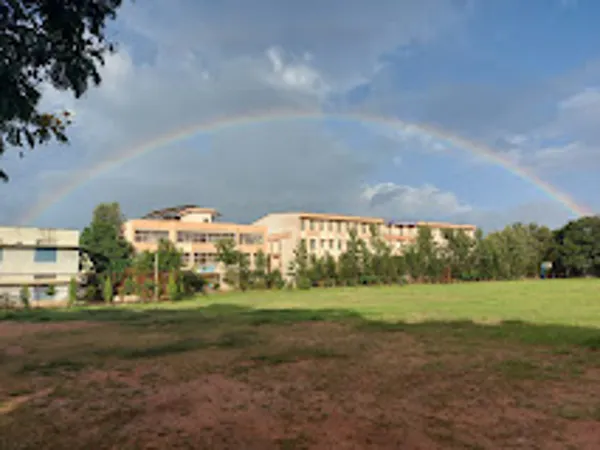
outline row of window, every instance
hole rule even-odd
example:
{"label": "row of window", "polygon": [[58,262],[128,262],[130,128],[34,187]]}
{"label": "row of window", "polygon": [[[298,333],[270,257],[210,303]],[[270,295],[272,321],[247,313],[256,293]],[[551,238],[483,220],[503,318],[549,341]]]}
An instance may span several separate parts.
{"label": "row of window", "polygon": [[[215,232],[178,231],[176,237],[177,242],[182,243],[215,243],[221,240],[230,239],[236,240],[236,234],[225,232],[221,233]],[[160,241],[169,239],[169,231],[155,230],[135,230],[134,235],[135,242],[150,242],[155,243]],[[246,245],[259,245],[264,242],[264,238],[262,234],[258,233],[241,233],[239,236],[239,244]]]}
{"label": "row of window", "polygon": [[301,228],[303,231],[308,230],[312,231],[319,230],[317,231],[346,232],[352,230],[365,234],[369,231],[369,224],[365,223],[361,223],[341,221],[335,221],[313,220],[306,219],[301,221]]}
{"label": "row of window", "polygon": [[[57,253],[58,253],[56,248],[36,248],[34,251],[34,262],[45,263],[53,263],[57,261]],[[2,248],[0,248],[0,263],[3,261],[4,253]]]}
{"label": "row of window", "polygon": [[177,234],[177,242],[181,243],[185,242],[198,243],[215,243],[221,240],[230,239],[235,239],[235,233],[207,233],[203,232],[183,231],[178,231]]}
{"label": "row of window", "polygon": [[338,232],[348,232],[352,229],[358,233],[365,234],[370,233],[371,227],[375,227],[376,231],[383,233],[388,233],[393,235],[406,236],[416,233],[416,227],[413,225],[391,225],[362,223],[342,221],[336,220],[332,221],[318,220],[310,220],[306,219],[301,221],[301,230]]}
{"label": "row of window", "polygon": [[[347,246],[347,242],[343,240],[327,239],[308,239],[308,250],[312,251],[321,250],[336,250],[342,252]],[[397,242],[392,246],[398,249],[402,247],[402,242]],[[306,245],[306,241],[307,240],[303,239],[303,244]]]}
{"label": "row of window", "polygon": [[[188,267],[193,264],[194,265],[205,265],[209,264],[214,265],[218,262],[216,253],[192,253],[194,254],[187,253],[182,254],[182,262],[183,266]],[[250,257],[255,258],[257,254],[249,254]]]}
{"label": "row of window", "polygon": [[158,242],[161,240],[169,240],[169,231],[149,230],[135,230],[134,234],[134,238],[135,242],[149,242],[153,243]]}

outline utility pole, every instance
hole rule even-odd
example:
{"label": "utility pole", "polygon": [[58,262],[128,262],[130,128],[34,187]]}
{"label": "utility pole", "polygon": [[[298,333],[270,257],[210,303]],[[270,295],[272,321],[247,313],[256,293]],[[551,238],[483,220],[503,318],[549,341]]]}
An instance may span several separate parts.
{"label": "utility pole", "polygon": [[157,303],[158,301],[159,277],[159,262],[158,249],[155,253],[154,258],[154,299]]}

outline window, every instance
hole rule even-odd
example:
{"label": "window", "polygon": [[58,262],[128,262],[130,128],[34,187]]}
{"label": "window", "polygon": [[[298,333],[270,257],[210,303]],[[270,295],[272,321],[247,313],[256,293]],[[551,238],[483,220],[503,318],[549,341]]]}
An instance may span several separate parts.
{"label": "window", "polygon": [[161,240],[169,240],[169,231],[149,230],[135,230],[134,234],[134,238],[135,242],[158,242]]}
{"label": "window", "polygon": [[319,227],[321,231],[324,231],[325,229],[325,223],[324,221],[320,221],[320,223]]}
{"label": "window", "polygon": [[306,220],[302,219],[301,220],[301,230],[304,231],[306,230]]}
{"label": "window", "polygon": [[2,262],[3,258],[3,250],[4,249],[0,248],[0,262]]}
{"label": "window", "polygon": [[311,250],[315,250],[316,248],[316,241],[315,239],[311,239],[310,242],[310,248]]}
{"label": "window", "polygon": [[367,233],[367,225],[363,223],[362,226],[362,233]]}
{"label": "window", "polygon": [[335,240],[331,239],[329,241],[329,248],[332,249],[334,248],[334,241]]}
{"label": "window", "polygon": [[337,231],[340,232],[342,231],[342,223],[343,222],[339,221],[337,223]]}
{"label": "window", "polygon": [[338,250],[340,250],[341,251],[343,246],[342,244],[342,240],[339,240],[337,241],[338,245]]}
{"label": "window", "polygon": [[34,255],[34,261],[43,263],[50,262],[57,262],[57,248],[36,248]]}
{"label": "window", "polygon": [[321,248],[324,249],[325,249],[326,245],[326,241],[325,239],[321,239]]}
{"label": "window", "polygon": [[333,222],[329,221],[328,224],[327,228],[329,232],[330,231],[333,231]]}
{"label": "window", "polygon": [[257,233],[247,234],[243,233],[245,234],[240,234],[240,244],[252,245],[256,245],[264,243],[263,242],[263,235]]}
{"label": "window", "polygon": [[314,230],[314,226],[315,224],[313,220],[309,220],[309,228],[311,231]]}

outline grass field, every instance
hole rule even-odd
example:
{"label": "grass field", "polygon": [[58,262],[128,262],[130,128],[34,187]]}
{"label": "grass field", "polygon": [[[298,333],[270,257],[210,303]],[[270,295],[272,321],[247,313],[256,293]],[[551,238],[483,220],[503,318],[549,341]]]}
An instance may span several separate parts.
{"label": "grass field", "polygon": [[523,282],[239,293],[206,296],[174,304],[154,304],[0,313],[0,449],[270,449],[496,449],[501,448],[600,449],[600,280],[551,280]]}

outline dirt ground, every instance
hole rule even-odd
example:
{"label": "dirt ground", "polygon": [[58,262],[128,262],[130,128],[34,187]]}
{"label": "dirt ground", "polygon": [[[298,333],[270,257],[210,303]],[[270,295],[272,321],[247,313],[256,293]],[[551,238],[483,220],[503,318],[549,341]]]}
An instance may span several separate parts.
{"label": "dirt ground", "polygon": [[150,323],[81,322],[41,323],[0,322],[0,449],[7,449],[300,449],[600,449],[600,355],[591,349],[528,345],[476,336],[464,337],[444,329],[427,331],[368,329],[354,323],[319,321],[278,324],[197,324],[163,319]]}

